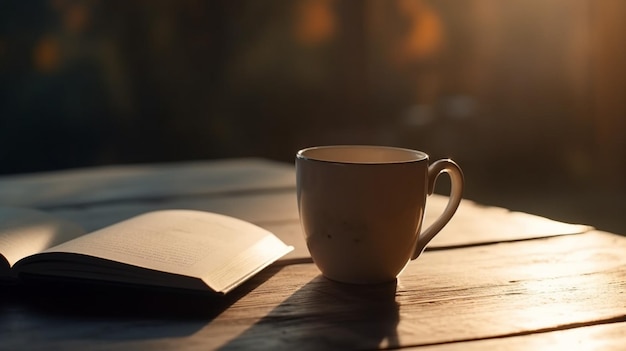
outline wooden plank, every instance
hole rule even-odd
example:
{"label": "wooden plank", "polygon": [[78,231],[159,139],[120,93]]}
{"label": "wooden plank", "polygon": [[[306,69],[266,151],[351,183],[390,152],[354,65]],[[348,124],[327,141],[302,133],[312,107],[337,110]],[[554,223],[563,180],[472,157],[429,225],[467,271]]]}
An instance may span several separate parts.
{"label": "wooden plank", "polygon": [[[119,296],[100,294],[98,302],[69,298],[45,302],[56,307],[45,311],[36,310],[30,305],[4,308],[0,326],[4,346],[14,349],[52,349],[69,346],[86,350],[103,348],[160,349],[329,349],[395,347],[413,347],[524,334],[597,323],[626,317],[626,238],[606,233],[594,231],[584,234],[449,250],[428,252],[407,267],[396,283],[367,286],[339,284],[323,278],[313,264],[273,265],[224,299],[210,300],[200,303],[196,300],[184,310],[185,298],[180,301],[162,300],[149,295],[125,303]],[[138,305],[151,308],[148,316],[135,311]],[[114,312],[117,308],[122,315],[118,317]]]}
{"label": "wooden plank", "polygon": [[238,159],[141,165],[109,166],[22,175],[0,176],[0,205],[22,207],[47,207],[90,204],[116,201],[158,199],[176,196],[245,191],[295,187],[295,174],[293,165],[261,159],[245,158]]}
{"label": "wooden plank", "polygon": [[[264,284],[219,316],[206,331],[212,338],[227,330],[220,330],[223,322],[242,318],[259,319],[254,325],[228,342],[228,346],[236,349],[249,347],[258,344],[281,348],[298,345],[304,341],[319,349],[351,347],[358,348],[414,346],[493,337],[626,316],[626,256],[626,238],[598,232],[586,234],[454,250],[427,252],[403,272],[393,292],[393,286],[358,287],[334,284],[322,278],[308,265],[287,266]],[[295,281],[297,277],[307,282],[297,286],[297,290],[282,294],[278,284]]]}
{"label": "wooden plank", "polygon": [[405,350],[428,351],[502,350],[515,351],[521,351],[545,349],[547,347],[551,350],[601,350],[605,351],[618,350],[623,350],[626,343],[626,322],[611,323],[580,327],[550,332],[543,332],[534,334],[474,341],[435,345],[423,347],[410,347]]}

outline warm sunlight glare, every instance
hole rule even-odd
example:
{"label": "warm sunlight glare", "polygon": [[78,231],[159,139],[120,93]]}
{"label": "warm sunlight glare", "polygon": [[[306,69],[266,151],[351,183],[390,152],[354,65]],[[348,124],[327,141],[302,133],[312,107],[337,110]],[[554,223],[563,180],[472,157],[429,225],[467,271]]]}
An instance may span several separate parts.
{"label": "warm sunlight glare", "polygon": [[416,59],[423,59],[433,55],[439,52],[443,43],[443,25],[439,16],[435,10],[422,1],[406,0],[398,1],[398,10],[408,19],[409,27],[398,49],[396,60],[400,63],[402,63]]}
{"label": "warm sunlight glare", "polygon": [[50,36],[43,36],[36,44],[33,51],[33,64],[38,71],[44,73],[51,73],[55,71],[59,68],[61,57],[60,46],[58,40]]}
{"label": "warm sunlight glare", "polygon": [[336,19],[333,10],[333,0],[305,0],[299,2],[295,8],[295,28],[294,28],[296,40],[300,43],[313,46],[320,44],[330,39],[334,35],[336,24]]}

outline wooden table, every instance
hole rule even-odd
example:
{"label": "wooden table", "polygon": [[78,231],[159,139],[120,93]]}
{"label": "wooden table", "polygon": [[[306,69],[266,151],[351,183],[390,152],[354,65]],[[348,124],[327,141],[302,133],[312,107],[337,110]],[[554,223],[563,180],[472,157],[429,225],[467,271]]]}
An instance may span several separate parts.
{"label": "wooden table", "polygon": [[[397,348],[427,350],[505,349],[509,350],[550,349],[623,349],[626,344],[626,237],[598,231],[588,226],[560,223],[537,216],[484,206],[465,199],[454,219],[415,262],[411,262],[395,283],[372,286],[357,286],[334,283],[322,277],[308,255],[298,220],[293,165],[257,159],[239,159],[172,164],[108,167],[28,175],[0,177],[0,205],[37,208],[78,223],[90,231],[149,210],[169,208],[192,208],[222,213],[248,220],[272,231],[296,249],[228,295],[221,297],[134,290],[65,289],[53,286],[32,290],[24,286],[4,287],[0,296],[0,350],[116,349],[167,350],[210,349],[360,349]],[[426,221],[431,221],[445,205],[446,198],[436,194],[429,199]]]}

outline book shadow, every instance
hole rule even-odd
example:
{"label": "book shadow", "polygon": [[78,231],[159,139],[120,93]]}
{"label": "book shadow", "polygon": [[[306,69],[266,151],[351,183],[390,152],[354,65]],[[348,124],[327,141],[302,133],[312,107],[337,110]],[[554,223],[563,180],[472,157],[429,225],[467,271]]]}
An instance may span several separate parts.
{"label": "book shadow", "polygon": [[13,319],[23,324],[30,330],[48,330],[39,337],[46,338],[58,338],[69,331],[78,329],[98,333],[105,327],[116,326],[116,333],[107,333],[105,339],[114,340],[126,339],[141,340],[168,337],[180,337],[192,335],[204,327],[234,303],[281,270],[283,266],[271,265],[243,284],[227,294],[203,293],[180,290],[105,284],[73,281],[62,281],[30,280],[17,285],[0,287],[0,324],[9,322]]}
{"label": "book shadow", "polygon": [[399,320],[399,304],[395,301],[397,281],[373,285],[355,285],[336,282],[319,275],[289,297],[259,321],[221,348],[221,350],[240,349],[310,349],[314,350],[345,349],[366,349],[391,348],[400,346],[397,331]]}

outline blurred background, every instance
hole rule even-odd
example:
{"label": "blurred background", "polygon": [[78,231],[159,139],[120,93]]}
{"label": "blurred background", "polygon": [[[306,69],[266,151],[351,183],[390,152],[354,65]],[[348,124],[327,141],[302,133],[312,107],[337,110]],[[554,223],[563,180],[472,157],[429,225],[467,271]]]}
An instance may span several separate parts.
{"label": "blurred background", "polygon": [[581,222],[626,235],[626,0],[363,0],[222,0],[135,1],[5,0],[0,1],[0,175],[113,164],[200,160],[246,156],[262,157],[291,163],[297,148],[321,144],[346,143],[382,144],[421,149],[435,158],[452,157],[460,163],[467,175],[466,197],[485,204],[502,206],[570,222]]}

